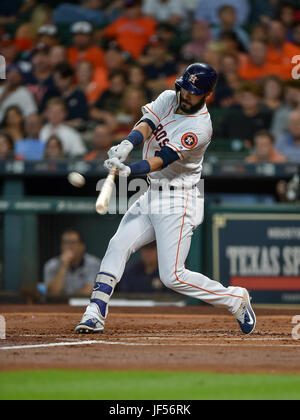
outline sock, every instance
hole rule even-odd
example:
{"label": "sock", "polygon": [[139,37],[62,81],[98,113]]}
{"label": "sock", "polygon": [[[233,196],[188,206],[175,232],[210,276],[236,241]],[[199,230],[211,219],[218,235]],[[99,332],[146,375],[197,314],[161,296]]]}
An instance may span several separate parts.
{"label": "sock", "polygon": [[107,317],[108,309],[108,304],[117,283],[116,277],[109,273],[101,272],[97,275],[94,287],[90,302],[90,304],[87,309],[85,314],[92,315],[96,317],[96,318],[100,318],[104,319]]}

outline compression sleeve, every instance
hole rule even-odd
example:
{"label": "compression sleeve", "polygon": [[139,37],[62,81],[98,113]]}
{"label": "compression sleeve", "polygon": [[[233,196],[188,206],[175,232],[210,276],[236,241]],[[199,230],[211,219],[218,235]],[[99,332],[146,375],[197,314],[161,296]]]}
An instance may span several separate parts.
{"label": "compression sleeve", "polygon": [[163,165],[162,169],[163,169],[169,165],[177,160],[181,159],[180,158],[177,152],[167,146],[164,146],[160,151],[155,153],[156,156],[160,157],[163,161]]}

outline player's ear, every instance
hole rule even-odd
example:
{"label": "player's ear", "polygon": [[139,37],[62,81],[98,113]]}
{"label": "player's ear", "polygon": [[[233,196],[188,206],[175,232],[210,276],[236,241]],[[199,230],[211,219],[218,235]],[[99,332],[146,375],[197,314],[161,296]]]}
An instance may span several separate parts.
{"label": "player's ear", "polygon": [[208,94],[207,93],[205,97],[206,101],[210,101],[208,100],[212,99],[213,93],[213,91],[210,91]]}

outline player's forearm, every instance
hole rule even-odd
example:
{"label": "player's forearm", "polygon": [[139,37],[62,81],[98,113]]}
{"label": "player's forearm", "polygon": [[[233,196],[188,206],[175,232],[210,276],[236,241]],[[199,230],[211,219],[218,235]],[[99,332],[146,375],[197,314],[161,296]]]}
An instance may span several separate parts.
{"label": "player's forearm", "polygon": [[143,140],[147,139],[152,133],[152,130],[147,122],[143,122],[142,120],[142,122],[138,124],[135,128],[135,130],[139,131],[142,135],[143,136]]}
{"label": "player's forearm", "polygon": [[138,146],[143,143],[145,139],[146,139],[151,135],[152,131],[149,125],[145,122],[141,122],[131,131],[124,142],[129,142],[132,146],[132,148]]}
{"label": "player's forearm", "polygon": [[148,159],[139,161],[135,163],[128,165],[129,166],[131,175],[142,175],[147,174],[161,170],[163,166],[163,160],[159,157],[153,157]]}

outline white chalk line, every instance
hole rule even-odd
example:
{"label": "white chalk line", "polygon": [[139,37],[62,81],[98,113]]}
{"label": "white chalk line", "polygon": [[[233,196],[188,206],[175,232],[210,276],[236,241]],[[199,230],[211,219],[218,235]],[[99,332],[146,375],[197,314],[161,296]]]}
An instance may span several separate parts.
{"label": "white chalk line", "polygon": [[[154,336],[144,335],[136,334],[138,335],[133,335],[122,337],[123,340],[131,340],[137,337],[141,339],[151,340],[174,341],[176,340],[181,341],[192,340],[211,341],[212,339],[216,341],[216,344],[219,340],[242,341],[242,342],[249,341],[291,341],[290,336],[286,337],[246,337],[248,338],[242,337],[228,337],[228,335],[220,336],[201,337],[191,336],[184,336],[186,335],[172,337],[164,336]],[[24,335],[20,335],[20,337],[33,338],[47,338],[52,337],[60,341],[61,337],[54,335],[39,335],[35,334],[31,335],[28,334]],[[63,338],[67,341],[72,341],[72,339]]]}
{"label": "white chalk line", "polygon": [[[69,346],[92,345],[96,344],[107,345],[130,346],[150,346],[171,347],[175,346],[194,347],[212,347],[216,346],[221,347],[240,347],[240,344],[224,343],[141,343],[115,342],[99,340],[90,340],[88,341],[64,342],[58,343],[54,343],[31,345],[24,345],[14,346],[0,347],[0,351],[15,350],[32,349],[45,348],[58,347]],[[300,350],[300,345],[294,344],[266,344],[244,343],[242,347],[276,347],[293,348],[298,347]]]}

